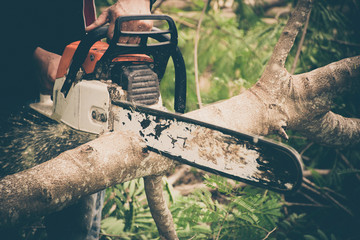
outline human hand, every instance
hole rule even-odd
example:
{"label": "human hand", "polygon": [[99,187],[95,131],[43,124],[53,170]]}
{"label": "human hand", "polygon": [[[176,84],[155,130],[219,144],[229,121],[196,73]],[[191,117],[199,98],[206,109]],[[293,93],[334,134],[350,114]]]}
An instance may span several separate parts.
{"label": "human hand", "polygon": [[[150,9],[150,0],[118,0],[115,4],[109,7],[103,11],[96,21],[84,29],[88,32],[109,22],[108,37],[112,39],[114,32],[115,25],[115,21],[119,16],[132,15],[142,15],[151,14]],[[128,31],[150,31],[152,28],[152,21],[146,20],[137,20],[135,21],[130,21],[122,23],[121,30]],[[125,43],[136,44],[140,42],[140,39],[135,37],[122,37],[119,39],[119,43]]]}
{"label": "human hand", "polygon": [[39,47],[38,46],[35,50],[33,55],[35,60],[35,64],[37,65],[37,71],[36,73],[38,78],[40,82],[40,91],[42,94],[46,94],[50,95],[52,92],[53,87],[56,77],[58,67],[61,57],[60,55],[47,51]]}

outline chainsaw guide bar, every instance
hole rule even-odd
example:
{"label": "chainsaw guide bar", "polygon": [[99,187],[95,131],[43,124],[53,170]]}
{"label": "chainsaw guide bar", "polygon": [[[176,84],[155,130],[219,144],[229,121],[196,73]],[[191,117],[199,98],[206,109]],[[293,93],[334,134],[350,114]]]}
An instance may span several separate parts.
{"label": "chainsaw guide bar", "polygon": [[129,130],[138,134],[146,143],[149,150],[186,164],[229,178],[282,193],[287,193],[296,191],[301,184],[302,178],[302,167],[299,154],[293,149],[285,145],[259,136],[246,134],[192,119],[179,115],[138,105],[132,103],[120,101],[112,101],[112,109],[114,116],[114,130]]}

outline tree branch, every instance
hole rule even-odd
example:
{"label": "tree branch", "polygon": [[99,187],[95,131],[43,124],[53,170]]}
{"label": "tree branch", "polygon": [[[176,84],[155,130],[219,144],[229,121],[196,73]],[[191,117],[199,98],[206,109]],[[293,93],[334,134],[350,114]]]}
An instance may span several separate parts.
{"label": "tree branch", "polygon": [[195,80],[196,94],[199,108],[202,108],[203,104],[202,103],[201,94],[199,77],[198,68],[198,45],[200,38],[200,32],[201,26],[205,13],[206,10],[208,6],[208,0],[206,0],[197,25],[196,32],[194,40],[194,68]]}
{"label": "tree branch", "polygon": [[353,56],[355,57],[346,58],[336,62],[334,62],[323,67],[319,68],[307,73],[296,75],[293,77],[298,80],[301,85],[300,88],[302,92],[299,94],[303,94],[309,100],[313,100],[317,97],[322,96],[326,96],[326,98],[332,99],[352,88],[359,82],[358,80],[360,76],[360,56]]}
{"label": "tree branch", "polygon": [[90,142],[72,150],[63,153],[54,159],[22,172],[4,177],[0,181],[0,225],[3,227],[17,224],[23,221],[34,219],[52,212],[61,210],[66,206],[76,201],[83,196],[94,193],[113,185],[133,179],[137,178],[161,173],[167,170],[173,166],[173,161],[169,160],[154,153],[143,153],[146,145],[138,138],[126,132],[114,132],[102,136]]}
{"label": "tree branch", "polygon": [[289,53],[295,41],[297,35],[301,29],[302,25],[306,22],[307,16],[309,14],[312,4],[311,5],[312,0],[299,0],[296,7],[293,12],[286,25],[275,47],[272,55],[269,61],[264,73],[274,73],[274,70],[277,71],[284,69],[286,60]]}
{"label": "tree branch", "polygon": [[329,146],[343,147],[352,146],[360,143],[360,119],[348,118],[339,115],[332,112],[327,112],[324,116],[309,122],[301,129],[301,132],[310,138],[321,144]]}
{"label": "tree branch", "polygon": [[153,218],[156,223],[159,233],[161,239],[167,240],[178,239],[174,226],[173,219],[171,213],[168,208],[163,193],[162,176],[149,176],[144,178],[145,188],[147,198],[151,213]]}
{"label": "tree branch", "polygon": [[298,62],[301,51],[304,41],[308,26],[311,13],[311,10],[310,10],[306,19],[306,21],[304,27],[302,31],[302,35],[300,41],[298,45],[297,51],[290,71],[291,74],[295,74],[294,73],[296,69],[297,63]]}
{"label": "tree branch", "polygon": [[287,106],[289,115],[288,127],[299,131],[303,133],[308,137],[319,143],[334,146],[354,145],[360,142],[359,135],[360,128],[358,119],[350,118],[346,118],[330,112],[331,106],[335,98],[340,95],[359,84],[358,82],[360,75],[360,55],[355,57],[347,58],[327,65],[307,73],[292,76],[289,82],[288,88],[282,92],[288,94],[292,102],[287,102]]}

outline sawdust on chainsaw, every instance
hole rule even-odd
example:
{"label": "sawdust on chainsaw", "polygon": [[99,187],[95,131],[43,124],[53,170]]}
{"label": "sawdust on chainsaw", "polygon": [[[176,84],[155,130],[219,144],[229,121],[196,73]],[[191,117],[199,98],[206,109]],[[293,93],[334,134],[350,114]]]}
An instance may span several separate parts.
{"label": "sawdust on chainsaw", "polygon": [[[207,159],[217,165],[220,164],[225,164],[227,168],[236,167],[243,167],[255,160],[260,156],[255,150],[248,149],[246,146],[246,142],[240,143],[235,141],[231,136],[224,134],[219,131],[205,128],[201,128],[192,132],[193,139],[187,144],[191,146],[191,142],[197,143],[198,147],[199,156],[204,159]],[[224,162],[220,163],[219,160],[224,160]]]}

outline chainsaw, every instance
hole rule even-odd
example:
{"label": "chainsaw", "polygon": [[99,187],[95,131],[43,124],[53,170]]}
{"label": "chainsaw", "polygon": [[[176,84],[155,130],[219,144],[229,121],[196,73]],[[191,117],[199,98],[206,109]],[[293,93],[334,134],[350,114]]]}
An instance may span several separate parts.
{"label": "chainsaw", "polygon": [[[100,40],[106,38],[108,27],[100,27],[89,33],[80,41],[69,44],[65,49],[61,58],[52,95],[40,95],[40,101],[29,106],[43,115],[81,131],[98,134],[113,131],[131,131],[143,139],[149,150],[189,165],[236,180],[282,193],[288,193],[296,191],[302,183],[302,166],[299,154],[293,149],[281,143],[258,136],[235,131],[182,116],[186,106],[186,70],[184,60],[177,45],[178,37],[176,26],[171,17],[164,15],[136,15],[119,17],[115,24],[114,36],[108,43]],[[174,114],[163,109],[159,85],[171,57],[175,68]],[[120,30],[122,23],[136,20],[156,20],[165,25],[165,30],[155,28],[146,32],[133,32]],[[119,44],[119,37],[135,37],[141,40],[138,44]]]}

